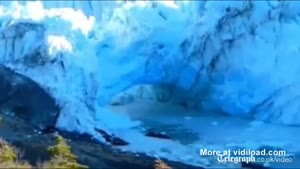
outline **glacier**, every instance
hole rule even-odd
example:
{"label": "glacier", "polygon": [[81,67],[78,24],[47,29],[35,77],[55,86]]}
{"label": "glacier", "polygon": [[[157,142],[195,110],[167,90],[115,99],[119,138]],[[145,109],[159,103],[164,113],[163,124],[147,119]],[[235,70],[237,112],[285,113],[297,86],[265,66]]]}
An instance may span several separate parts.
{"label": "glacier", "polygon": [[[105,141],[94,129],[97,126],[131,141],[131,145],[123,150],[141,151],[157,156],[165,157],[199,165],[209,163],[199,158],[193,150],[199,149],[196,143],[188,146],[172,141],[160,141],[146,138],[134,128],[141,125],[141,121],[132,120],[127,114],[113,112],[109,105],[114,98],[121,105],[125,96],[132,98],[128,103],[143,100],[182,105],[197,112],[190,116],[208,113],[207,121],[214,121],[208,114],[224,114],[239,118],[235,121],[249,119],[265,127],[272,124],[282,126],[292,133],[297,133],[290,126],[299,126],[300,122],[299,108],[300,84],[297,76],[300,72],[300,38],[297,38],[300,28],[299,22],[300,3],[293,1],[228,1],[224,2],[212,1],[100,1],[23,1],[17,2],[1,1],[0,16],[1,29],[0,63],[31,78],[43,86],[55,98],[62,109],[57,126],[65,130],[91,134],[98,140]],[[195,119],[186,124],[196,123],[191,128],[195,127],[200,130],[206,127],[208,122]],[[175,121],[186,118],[184,112],[178,112]],[[298,148],[294,143],[299,142],[299,138],[294,135],[292,149]],[[224,122],[228,128],[234,128],[225,119],[221,119],[218,123]],[[142,147],[146,144],[157,144],[150,148]],[[169,152],[175,148],[183,154]],[[173,117],[169,116],[164,120],[169,123]],[[280,137],[271,138],[280,142]],[[163,116],[153,114],[153,118]],[[127,111],[134,111],[130,106]],[[141,138],[136,141],[131,138]],[[222,126],[215,131],[222,130]]]}

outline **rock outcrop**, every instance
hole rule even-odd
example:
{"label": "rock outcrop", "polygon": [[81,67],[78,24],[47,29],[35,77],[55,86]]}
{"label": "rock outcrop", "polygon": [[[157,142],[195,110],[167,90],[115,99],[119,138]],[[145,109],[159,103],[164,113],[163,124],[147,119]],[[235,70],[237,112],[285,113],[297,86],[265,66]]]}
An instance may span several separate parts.
{"label": "rock outcrop", "polygon": [[32,124],[42,129],[56,125],[56,121],[59,115],[59,108],[56,104],[55,99],[50,95],[38,84],[29,78],[14,71],[0,64],[0,112],[6,112],[13,113],[27,122]]}

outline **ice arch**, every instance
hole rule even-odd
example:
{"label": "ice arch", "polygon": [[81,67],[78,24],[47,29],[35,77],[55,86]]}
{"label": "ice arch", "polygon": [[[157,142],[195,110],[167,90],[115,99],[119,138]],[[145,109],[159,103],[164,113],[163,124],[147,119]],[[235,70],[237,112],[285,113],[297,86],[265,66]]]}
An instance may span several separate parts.
{"label": "ice arch", "polygon": [[[96,48],[104,55],[109,57],[103,59],[103,73],[110,68],[106,67],[112,65],[111,70],[116,70],[107,74],[111,80],[104,80],[107,84],[102,89],[110,92],[102,92],[110,95],[133,85],[143,83],[155,84],[160,83],[172,85],[185,90],[194,101],[199,101],[196,105],[207,111],[219,111],[233,115],[242,116],[274,123],[299,125],[299,107],[297,103],[299,92],[299,81],[297,77],[300,68],[299,55],[299,38],[292,38],[292,34],[298,34],[300,30],[298,23],[299,5],[289,2],[251,1],[247,2],[207,2],[199,4],[194,8],[192,18],[174,22],[168,21],[156,22],[152,25],[148,24],[151,34],[144,33],[147,28],[139,27],[138,31],[133,31],[122,21],[111,20],[108,25],[112,22],[118,25],[118,30],[128,33],[135,38],[130,38],[130,45],[126,45],[125,49],[119,46],[122,39],[112,35],[100,45]],[[126,16],[136,19],[129,11]],[[134,24],[143,23],[141,18]],[[156,26],[157,22],[165,26]],[[139,11],[141,15],[148,12]],[[169,25],[177,25],[173,27]]]}

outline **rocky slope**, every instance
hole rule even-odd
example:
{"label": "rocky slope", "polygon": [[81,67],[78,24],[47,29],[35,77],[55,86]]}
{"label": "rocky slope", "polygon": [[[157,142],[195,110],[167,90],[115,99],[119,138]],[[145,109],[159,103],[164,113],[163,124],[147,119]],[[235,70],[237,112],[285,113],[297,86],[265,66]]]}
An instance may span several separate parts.
{"label": "rocky slope", "polygon": [[[122,152],[109,146],[94,140],[88,134],[79,134],[60,131],[58,133],[68,140],[68,143],[71,147],[72,151],[78,158],[79,162],[88,166],[91,168],[108,168],[113,169],[132,168],[141,169],[139,168],[153,169],[156,159],[143,154],[126,152]],[[49,155],[47,151],[47,147],[54,145],[54,133],[42,133],[36,128],[15,116],[9,115],[1,115],[2,119],[0,125],[0,137],[9,142],[23,152],[23,159],[29,161],[32,165],[42,161],[49,160]],[[197,167],[167,160],[168,159],[161,159],[175,169],[201,169],[201,167]]]}
{"label": "rocky slope", "polygon": [[24,119],[29,123],[33,125],[37,126],[41,129],[44,129],[48,127],[54,127],[58,118],[60,110],[56,103],[55,99],[51,96],[41,87],[35,82],[29,78],[17,73],[10,69],[0,64],[0,99],[0,112],[12,112],[16,114]]}

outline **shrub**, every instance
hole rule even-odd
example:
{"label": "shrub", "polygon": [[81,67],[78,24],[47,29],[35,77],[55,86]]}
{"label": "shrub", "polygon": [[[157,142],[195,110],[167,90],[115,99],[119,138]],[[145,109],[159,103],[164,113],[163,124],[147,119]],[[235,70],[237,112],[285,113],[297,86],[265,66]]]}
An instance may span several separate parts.
{"label": "shrub", "polygon": [[20,161],[20,156],[21,156],[17,149],[8,144],[7,142],[1,139],[0,140],[0,168],[31,168],[31,166],[26,162]]}
{"label": "shrub", "polygon": [[171,169],[173,168],[167,165],[167,164],[160,160],[156,160],[155,163],[154,168],[157,169]]}
{"label": "shrub", "polygon": [[[56,141],[56,145],[52,146],[49,147],[48,150],[51,155],[51,160],[40,164],[38,164],[38,168],[58,168],[79,169],[86,169],[89,167],[77,163],[77,158],[71,151],[71,149],[64,138],[60,136],[56,136],[55,143]],[[17,151],[18,150],[7,143],[7,142],[2,139],[0,139],[0,168],[34,168],[28,164],[30,163],[20,161],[21,154]],[[2,119],[1,115],[0,118],[0,124],[2,120]]]}
{"label": "shrub", "polygon": [[52,157],[51,157],[50,161],[44,162],[41,167],[44,168],[59,168],[78,169],[87,169],[88,167],[84,165],[77,163],[77,158],[71,151],[71,149],[66,142],[64,138],[60,136],[56,136],[56,141],[55,139],[56,145],[49,147],[48,150]]}

